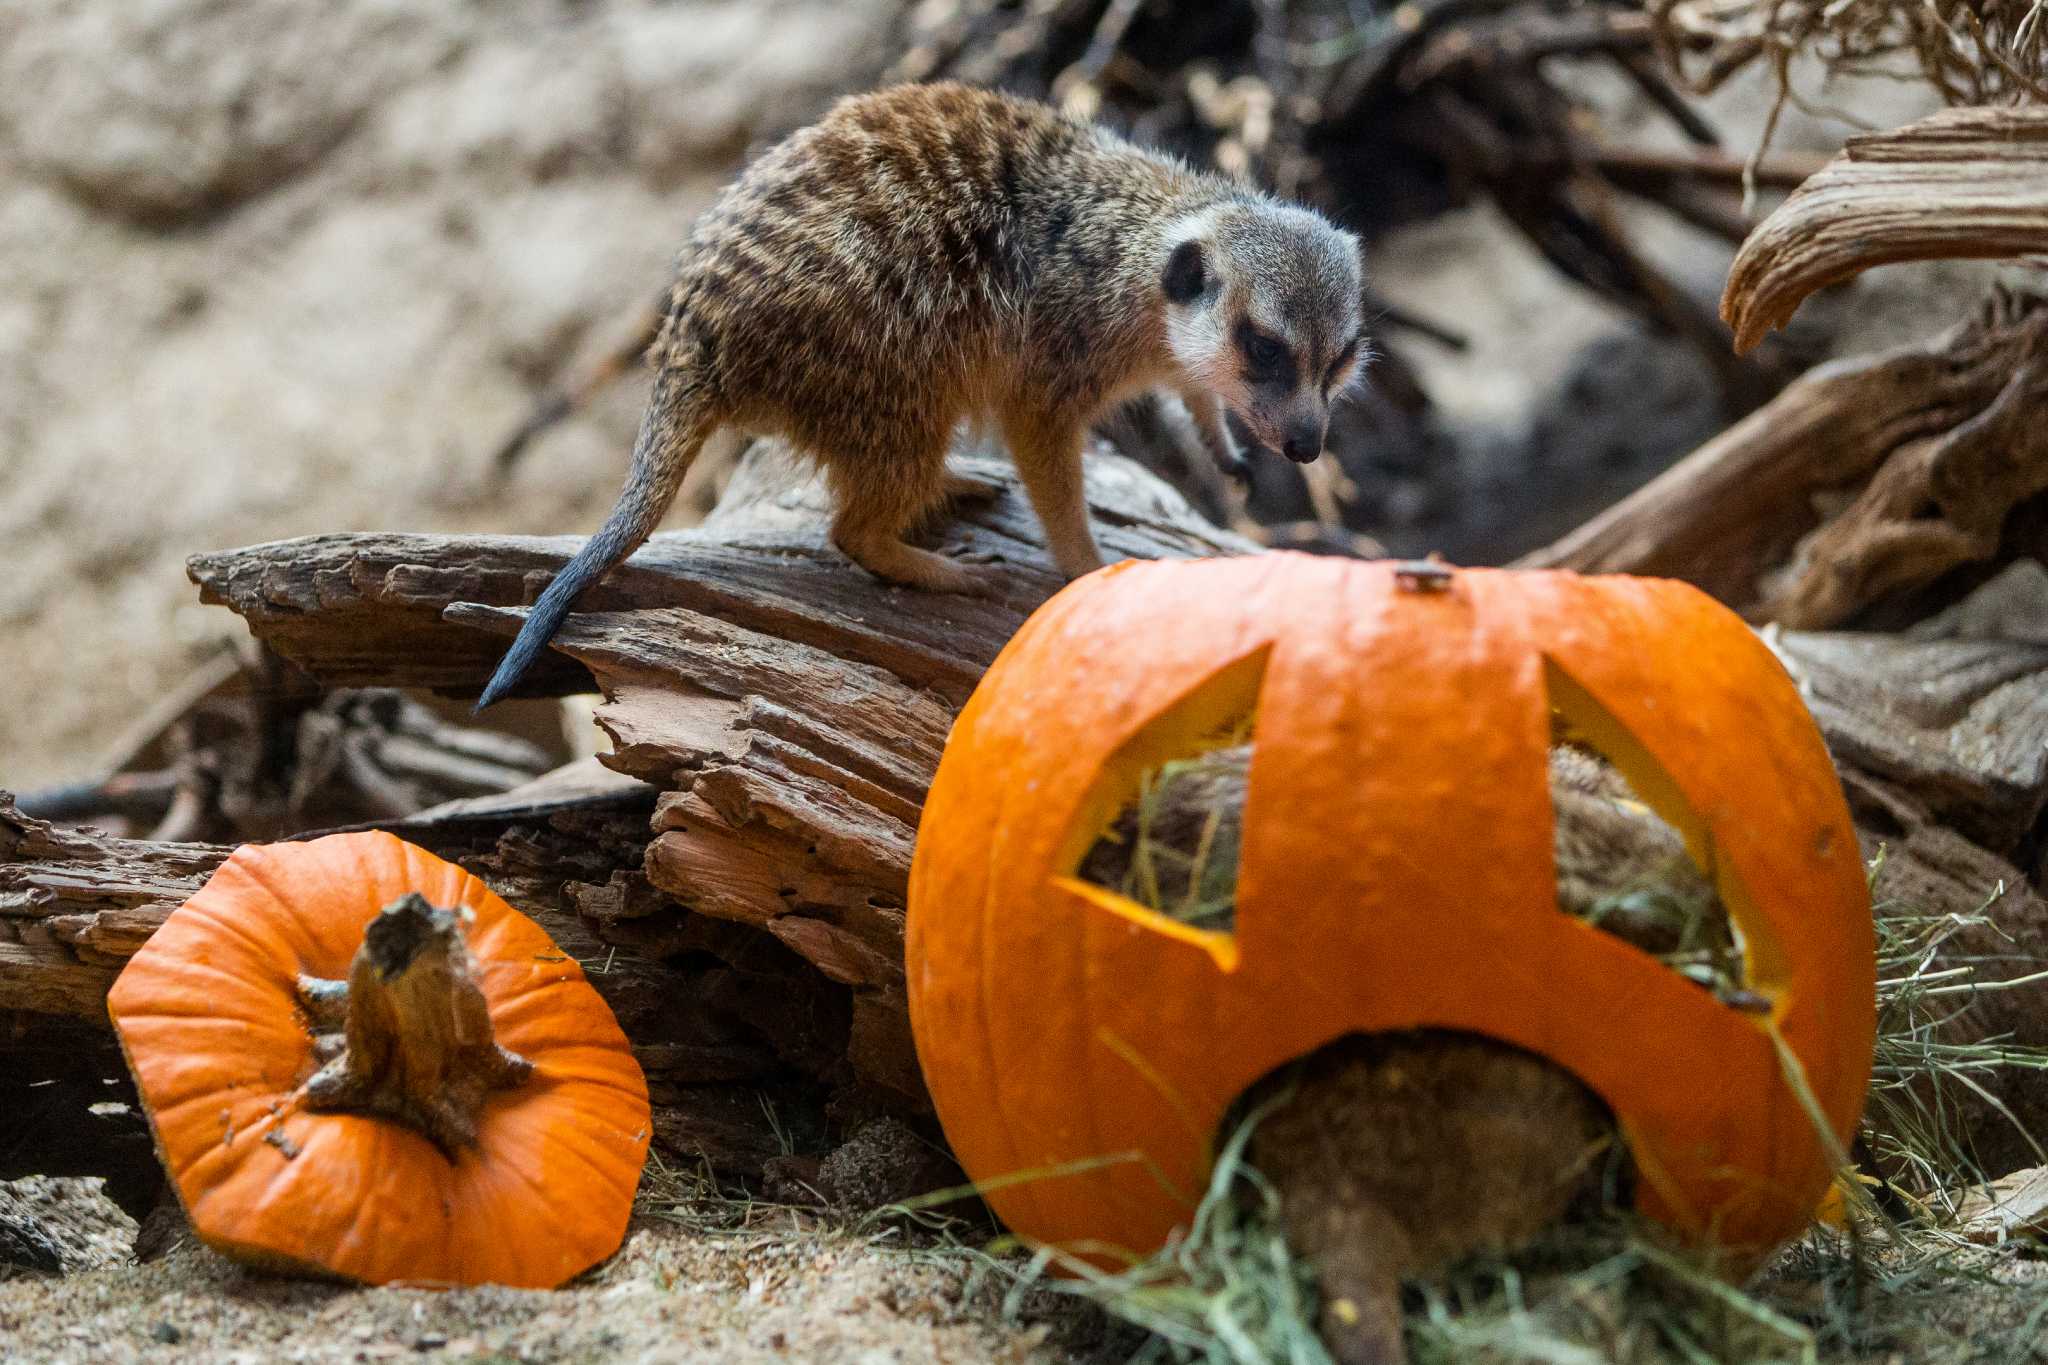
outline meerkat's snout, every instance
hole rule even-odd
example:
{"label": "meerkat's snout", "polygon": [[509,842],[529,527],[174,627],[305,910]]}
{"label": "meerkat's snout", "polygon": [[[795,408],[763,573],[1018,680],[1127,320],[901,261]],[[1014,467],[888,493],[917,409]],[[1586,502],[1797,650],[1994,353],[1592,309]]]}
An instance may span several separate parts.
{"label": "meerkat's snout", "polygon": [[1298,463],[1313,463],[1325,447],[1331,401],[1354,379],[1366,349],[1362,320],[1363,268],[1358,240],[1311,210],[1265,201],[1239,201],[1216,206],[1174,227],[1161,283],[1167,306],[1168,347],[1190,383],[1214,395],[1260,444]]}
{"label": "meerkat's snout", "polygon": [[1297,463],[1311,463],[1322,454],[1326,437],[1328,418],[1326,407],[1318,404],[1310,411],[1298,411],[1287,419],[1283,429],[1283,437],[1279,447],[1286,458]]}

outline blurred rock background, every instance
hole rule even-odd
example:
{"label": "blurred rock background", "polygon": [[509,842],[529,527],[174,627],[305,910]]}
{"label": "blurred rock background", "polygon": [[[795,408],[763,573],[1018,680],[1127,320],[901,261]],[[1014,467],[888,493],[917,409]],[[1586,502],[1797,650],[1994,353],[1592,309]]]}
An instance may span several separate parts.
{"label": "blurred rock background", "polygon": [[[836,93],[870,84],[898,51],[906,7],[897,0],[526,0],[42,0],[0,7],[0,638],[8,668],[0,706],[0,785],[22,789],[88,773],[113,732],[241,626],[197,601],[181,566],[193,551],[316,532],[375,528],[555,532],[592,529],[615,496],[645,389],[638,376],[556,431],[503,483],[489,473],[489,449],[575,357],[599,350],[658,288],[694,216],[751,149],[813,118]],[[1488,210],[1470,208],[1397,233],[1379,245],[1375,277],[1386,298],[1469,337],[1465,352],[1393,336],[1436,400],[1449,440],[1383,460],[1370,531],[1400,553],[1439,548],[1469,560],[1508,557],[1564,530],[1724,425],[1699,359],[1566,284]],[[1861,351],[1935,331],[1976,301],[1951,271],[1882,272],[1815,322],[1815,353]],[[1728,249],[1666,221],[1642,239],[1675,276],[1706,299],[1717,295]],[[1767,100],[1754,83],[1723,92],[1709,108],[1740,151],[1761,125]],[[1925,97],[1876,85],[1838,95],[1884,124],[1927,108]],[[1776,147],[1834,150],[1849,125],[1792,110]],[[1589,74],[1588,95],[1604,120],[1649,127],[1640,94]]]}

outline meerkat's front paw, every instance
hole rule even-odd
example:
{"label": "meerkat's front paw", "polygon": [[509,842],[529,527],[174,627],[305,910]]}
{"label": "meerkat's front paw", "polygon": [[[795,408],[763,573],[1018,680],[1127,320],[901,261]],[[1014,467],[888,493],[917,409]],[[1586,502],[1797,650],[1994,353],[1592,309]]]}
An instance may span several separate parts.
{"label": "meerkat's front paw", "polygon": [[965,554],[954,565],[956,572],[939,591],[964,596],[980,598],[998,598],[1004,595],[1015,578],[1015,569],[987,555]]}

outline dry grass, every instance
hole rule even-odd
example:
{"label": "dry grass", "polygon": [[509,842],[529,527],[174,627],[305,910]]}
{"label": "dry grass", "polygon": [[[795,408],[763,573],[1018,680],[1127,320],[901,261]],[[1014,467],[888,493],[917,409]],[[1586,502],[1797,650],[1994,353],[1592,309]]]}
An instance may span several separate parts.
{"label": "dry grass", "polygon": [[1872,77],[1925,84],[1952,106],[2027,104],[2048,100],[2048,4],[2041,0],[1652,0],[1648,7],[1662,60],[1694,94],[1709,94],[1738,74],[1762,64],[1774,82],[1777,97],[1751,156],[1747,189],[1754,194],[1754,174],[1788,105],[1860,124],[1846,109],[1830,108],[1798,88],[1794,72],[1818,68],[1827,82],[1837,77]]}
{"label": "dry grass", "polygon": [[[1981,1181],[1954,1124],[1956,1099],[2007,1067],[2048,1067],[2048,1051],[1992,1040],[1968,1046],[1941,1043],[1938,1028],[1978,990],[1975,964],[1935,956],[1959,931],[1984,926],[1982,914],[1931,916],[1880,903],[1879,1030],[1873,1088],[1861,1142],[1884,1177],[1858,1176],[1852,1233],[1815,1227],[1746,1288],[1731,1285],[1645,1220],[1627,1218],[1564,1228],[1515,1257],[1480,1259],[1411,1294],[1408,1341],[1416,1365],[1522,1362],[1568,1365],[1664,1362],[2029,1361],[2048,1317],[2048,1298],[2026,1245],[1978,1248],[1958,1236],[1954,1214],[1964,1191]],[[1002,1241],[969,1247],[971,1228],[924,1219],[917,1255],[970,1258],[983,1274],[1007,1284],[1006,1312],[1027,1317],[1058,1298],[1079,1299],[1143,1330],[1133,1361],[1325,1365],[1330,1359],[1314,1329],[1314,1278],[1286,1249],[1275,1192],[1243,1158],[1258,1112],[1228,1128],[1210,1184],[1187,1235],[1159,1253],[1113,1274]]]}

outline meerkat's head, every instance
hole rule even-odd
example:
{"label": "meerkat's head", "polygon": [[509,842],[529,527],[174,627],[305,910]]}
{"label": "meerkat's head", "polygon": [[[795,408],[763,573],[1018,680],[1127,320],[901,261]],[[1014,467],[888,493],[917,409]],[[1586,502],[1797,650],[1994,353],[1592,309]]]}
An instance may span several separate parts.
{"label": "meerkat's head", "polygon": [[1174,222],[1167,234],[1159,281],[1165,298],[1167,347],[1182,376],[1221,398],[1260,442],[1303,464],[1321,454],[1332,400],[1352,382],[1370,353],[1362,318],[1363,268],[1359,240],[1308,209],[1249,198],[1213,206]]}

